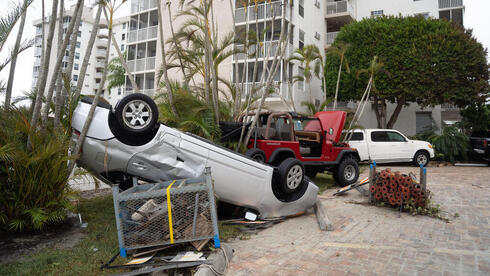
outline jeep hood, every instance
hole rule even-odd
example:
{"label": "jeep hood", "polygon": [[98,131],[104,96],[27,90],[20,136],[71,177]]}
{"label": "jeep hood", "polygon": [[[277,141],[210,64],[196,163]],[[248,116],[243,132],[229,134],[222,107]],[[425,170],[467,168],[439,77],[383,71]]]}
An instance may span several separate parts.
{"label": "jeep hood", "polygon": [[[319,112],[314,115],[320,122],[324,131],[326,131],[326,138],[337,143],[340,139],[345,122],[347,113],[343,111],[322,111],[324,112]],[[333,135],[328,134],[331,127],[333,130]]]}

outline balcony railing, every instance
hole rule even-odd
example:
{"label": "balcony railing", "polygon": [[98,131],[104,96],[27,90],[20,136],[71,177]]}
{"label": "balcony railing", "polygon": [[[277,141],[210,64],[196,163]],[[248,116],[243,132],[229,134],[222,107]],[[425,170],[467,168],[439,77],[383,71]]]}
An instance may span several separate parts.
{"label": "balcony railing", "polygon": [[131,12],[132,14],[147,10],[157,8],[157,1],[159,0],[132,0],[131,5]]}
{"label": "balcony railing", "polygon": [[[235,23],[242,23],[246,21],[248,14],[248,21],[255,21],[256,17],[259,21],[260,20],[276,18],[281,18],[283,12],[281,2],[276,2],[269,4],[265,3],[257,5],[257,7],[254,5],[248,7],[248,13],[245,7],[236,9],[235,12]],[[286,10],[286,17],[289,18],[289,10]]]}
{"label": "balcony railing", "polygon": [[[241,94],[242,99],[246,99],[247,97],[252,91],[254,89],[255,93],[261,91],[264,85],[258,82],[255,82],[255,88],[253,82],[248,82],[250,83],[244,83],[244,93]],[[281,91],[281,86],[283,90],[284,89],[287,89],[287,84],[279,85],[282,84],[278,81],[274,81],[272,87],[273,88],[275,92],[272,93],[267,96],[270,97],[279,97],[280,94],[284,95],[286,91]],[[236,85],[241,88],[241,84],[240,83]]]}
{"label": "balcony railing", "polygon": [[148,58],[143,58],[134,60],[130,60],[127,62],[128,68],[130,72],[137,72],[149,70],[154,70],[155,68],[155,57],[146,57]]}
{"label": "balcony railing", "polygon": [[351,12],[353,11],[352,7],[348,1],[338,1],[334,2],[328,2],[327,5],[327,16],[330,15],[347,12]]}
{"label": "balcony railing", "polygon": [[335,40],[339,32],[327,32],[326,41],[327,45],[332,45]]}
{"label": "balcony railing", "polygon": [[131,30],[128,34],[128,43],[129,43],[146,40],[156,38],[158,33],[158,26],[152,26],[150,27],[132,31]]}
{"label": "balcony railing", "polygon": [[[273,57],[277,54],[278,55],[279,54],[278,49],[279,51],[279,41],[277,40],[275,41],[271,41],[263,42],[259,48],[258,51],[258,58]],[[255,59],[256,47],[257,46],[253,45],[249,47],[248,54],[248,59]],[[237,54],[237,58],[234,60],[244,60],[247,58],[247,54],[242,52]],[[286,50],[289,55],[291,55],[292,54],[294,50],[292,44],[289,44],[287,49]],[[243,51],[245,45],[241,44],[236,46],[237,51]]]}
{"label": "balcony railing", "polygon": [[439,9],[443,9],[457,7],[462,7],[463,5],[463,0],[440,0],[438,1],[439,5]]}
{"label": "balcony railing", "polygon": [[[139,92],[151,97],[153,97],[155,89],[140,89]],[[125,96],[135,93],[135,92],[130,85],[129,87],[127,87],[123,93],[124,97]]]}

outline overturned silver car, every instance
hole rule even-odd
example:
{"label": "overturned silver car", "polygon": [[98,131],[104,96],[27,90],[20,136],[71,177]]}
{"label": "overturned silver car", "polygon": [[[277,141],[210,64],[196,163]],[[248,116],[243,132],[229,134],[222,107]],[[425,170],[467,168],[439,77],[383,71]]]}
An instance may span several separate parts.
{"label": "overturned silver car", "polygon": [[[182,132],[158,123],[158,110],[152,99],[142,94],[131,94],[119,101],[115,108],[107,104],[98,104],[84,143],[78,165],[90,171],[103,181],[109,184],[118,183],[121,189],[126,189],[132,186],[132,177],[136,177],[149,182],[160,182],[174,179],[193,178],[202,175],[206,167],[210,167],[216,195],[218,200],[247,208],[256,211],[260,218],[280,217],[298,213],[312,207],[317,197],[318,187],[305,177],[304,167],[298,160],[291,158],[286,159],[276,168],[258,162],[192,134]],[[73,139],[77,138],[86,120],[91,104],[91,99],[85,98],[78,105],[73,115],[72,127],[74,132]]]}

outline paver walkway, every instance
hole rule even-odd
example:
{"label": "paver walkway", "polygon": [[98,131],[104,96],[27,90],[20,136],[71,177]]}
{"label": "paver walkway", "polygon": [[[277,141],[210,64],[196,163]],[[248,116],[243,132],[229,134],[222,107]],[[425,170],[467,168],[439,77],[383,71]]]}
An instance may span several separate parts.
{"label": "paver walkway", "polygon": [[[356,191],[350,191],[347,196],[321,200],[327,208],[328,215],[334,225],[334,232],[320,232],[314,213],[310,212],[306,215],[288,220],[263,231],[247,240],[237,240],[229,244],[236,250],[228,271],[228,275],[490,275],[490,168],[450,167],[428,167],[428,188],[435,193],[433,200],[441,205],[444,215],[452,218],[456,212],[460,215],[449,223],[433,218],[422,216],[412,216],[404,212],[399,219],[397,211],[387,208],[355,204],[351,202],[367,202],[367,198],[363,197]],[[418,175],[418,169],[414,167],[393,167],[393,171],[400,171],[404,173],[412,171]],[[331,195],[334,190],[328,190],[323,195]]]}

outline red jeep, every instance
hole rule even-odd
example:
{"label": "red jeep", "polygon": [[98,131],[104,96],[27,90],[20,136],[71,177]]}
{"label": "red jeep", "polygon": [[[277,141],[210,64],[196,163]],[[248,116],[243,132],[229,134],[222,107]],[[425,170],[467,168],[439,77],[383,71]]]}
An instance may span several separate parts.
{"label": "red jeep", "polygon": [[[331,172],[336,182],[342,187],[357,182],[359,175],[359,168],[358,163],[360,159],[356,149],[350,148],[348,144],[339,142],[346,118],[346,112],[340,111],[317,112],[313,117],[306,117],[288,112],[262,113],[253,136],[250,140],[248,146],[247,156],[259,162],[271,164],[279,170],[279,176],[288,178],[281,183],[287,183],[287,187],[282,187],[283,192],[291,193],[301,185],[296,180],[303,179],[304,174],[310,177],[315,177],[317,173],[327,171]],[[250,112],[249,116],[255,115]]]}

